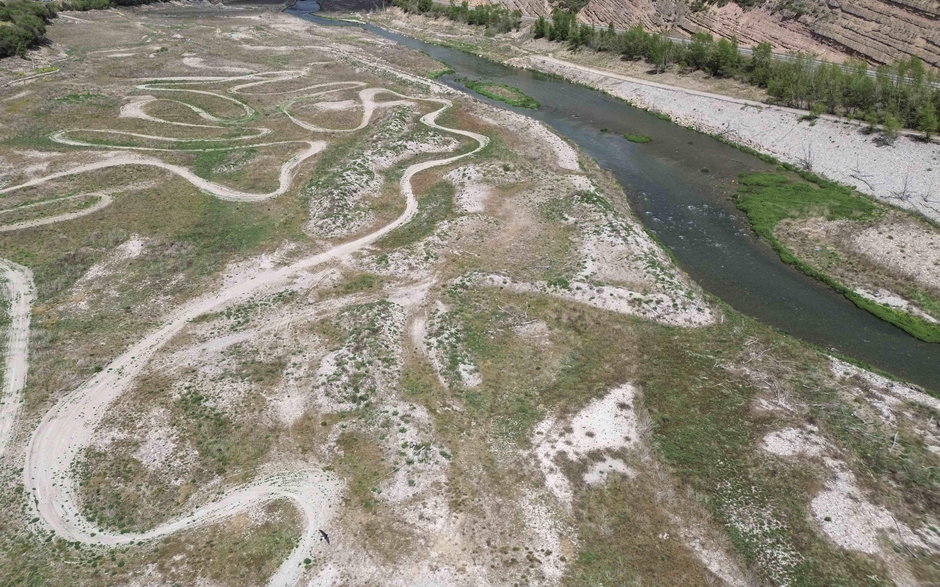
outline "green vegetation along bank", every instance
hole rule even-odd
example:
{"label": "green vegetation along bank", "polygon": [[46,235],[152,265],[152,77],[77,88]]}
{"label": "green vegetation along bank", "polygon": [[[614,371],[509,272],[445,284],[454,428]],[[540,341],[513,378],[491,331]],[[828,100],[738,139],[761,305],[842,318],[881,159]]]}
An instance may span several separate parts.
{"label": "green vegetation along bank", "polygon": [[741,185],[735,202],[747,215],[755,231],[769,242],[784,261],[797,267],[807,274],[827,284],[844,295],[855,304],[880,318],[901,328],[916,338],[928,342],[940,342],[940,325],[891,307],[877,303],[862,296],[832,276],[811,265],[784,245],[777,236],[775,230],[780,222],[787,219],[800,219],[818,217],[828,220],[847,220],[862,223],[874,222],[884,214],[884,209],[870,200],[856,194],[849,188],[812,177],[814,183],[792,180],[782,175],[767,172],[741,175]]}
{"label": "green vegetation along bank", "polygon": [[[569,2],[557,5],[550,19],[539,17],[533,25],[532,36],[564,44],[574,52],[583,48],[618,54],[630,61],[646,60],[655,72],[664,72],[674,65],[688,72],[700,70],[719,78],[735,78],[766,90],[774,103],[810,111],[812,117],[827,113],[865,121],[871,133],[880,125],[886,140],[893,140],[901,128],[917,129],[927,140],[940,130],[940,88],[936,87],[937,76],[915,57],[879,67],[874,78],[869,73],[867,64],[860,60],[851,60],[845,65],[818,61],[806,53],[791,53],[788,60],[774,59],[772,45],[765,43],[757,45],[747,59],[742,55],[736,39],[715,40],[709,34],[695,34],[688,43],[646,31],[639,25],[619,33],[611,25],[602,30],[576,20],[577,13],[583,4]],[[426,0],[393,0],[394,5],[409,13],[446,18],[458,22],[485,27],[487,34],[503,33],[521,28],[521,13],[500,6],[482,5],[470,8],[467,2],[445,6]]]}

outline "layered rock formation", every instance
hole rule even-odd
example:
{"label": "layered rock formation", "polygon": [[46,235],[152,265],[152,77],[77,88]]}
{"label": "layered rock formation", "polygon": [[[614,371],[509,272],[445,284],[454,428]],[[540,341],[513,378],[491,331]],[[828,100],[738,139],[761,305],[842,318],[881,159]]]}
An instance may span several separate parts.
{"label": "layered rock formation", "polygon": [[688,11],[677,21],[677,27],[687,32],[704,30],[720,36],[737,35],[746,45],[764,41],[772,43],[779,49],[808,51],[830,58],[858,56],[874,63],[887,63],[914,55],[934,67],[940,67],[940,1],[928,0],[778,0],[747,12],[732,2],[720,8],[714,7],[696,12]]}
{"label": "layered rock formation", "polygon": [[[578,15],[581,20],[601,25],[612,23],[618,28],[626,28],[639,23],[648,29],[689,35],[694,32],[708,32],[716,36],[736,36],[745,47],[768,41],[779,51],[806,51],[823,58],[841,61],[851,56],[857,56],[876,64],[887,63],[914,55],[935,68],[940,68],[940,3],[936,0],[766,0],[760,7],[745,9],[732,1],[723,6],[709,5],[704,7],[694,0],[590,0]],[[518,8],[528,15],[548,15],[552,9],[549,0],[498,0],[511,8]]]}

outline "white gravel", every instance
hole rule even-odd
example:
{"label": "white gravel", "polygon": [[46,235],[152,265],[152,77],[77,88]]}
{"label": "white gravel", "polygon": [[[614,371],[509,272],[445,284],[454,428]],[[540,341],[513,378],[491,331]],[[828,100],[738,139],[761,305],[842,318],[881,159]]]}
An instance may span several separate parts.
{"label": "white gravel", "polygon": [[[532,439],[536,458],[545,477],[546,486],[563,505],[570,506],[573,498],[573,489],[570,481],[558,464],[559,456],[575,462],[588,458],[590,453],[615,451],[635,448],[639,443],[638,424],[633,404],[636,390],[632,384],[625,384],[611,390],[603,397],[592,401],[566,423],[550,416],[536,426]],[[597,471],[593,466],[584,481],[593,484],[600,481],[601,470],[611,472],[629,472],[629,467],[619,459],[608,455],[606,468]]]}
{"label": "white gravel", "polygon": [[811,506],[813,517],[821,529],[830,539],[843,548],[875,555],[884,555],[884,548],[881,543],[882,537],[887,536],[892,541],[919,548],[930,548],[922,536],[900,521],[885,508],[871,503],[864,497],[853,473],[843,468],[843,464],[832,460],[831,465],[835,470],[835,477],[827,483],[825,488],[812,501]]}
{"label": "white gravel", "polygon": [[826,449],[825,441],[817,435],[815,429],[803,430],[794,427],[768,433],[762,441],[762,447],[765,451],[778,456],[821,456]]}

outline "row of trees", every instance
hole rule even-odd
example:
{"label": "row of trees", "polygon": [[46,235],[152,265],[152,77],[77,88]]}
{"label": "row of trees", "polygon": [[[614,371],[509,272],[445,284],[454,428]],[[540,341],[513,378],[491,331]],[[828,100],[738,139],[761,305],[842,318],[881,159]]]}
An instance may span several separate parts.
{"label": "row of trees", "polygon": [[555,9],[551,19],[538,18],[533,27],[533,36],[565,43],[574,51],[583,47],[617,53],[630,60],[646,60],[657,73],[676,65],[688,71],[701,70],[717,77],[733,77],[764,88],[778,104],[810,110],[816,115],[826,112],[868,121],[871,126],[882,124],[888,127],[902,126],[922,130],[927,137],[938,131],[937,114],[940,110],[940,90],[933,86],[938,79],[915,57],[879,67],[875,76],[869,75],[867,64],[862,61],[851,61],[845,65],[818,62],[807,54],[793,53],[786,59],[774,59],[771,45],[764,43],[755,47],[748,58],[742,55],[736,40],[721,39],[716,42],[709,34],[695,34],[687,44],[662,35],[647,32],[639,25],[618,34],[610,24],[605,30],[575,21],[575,12]]}
{"label": "row of trees", "polygon": [[447,6],[436,4],[431,0],[393,0],[393,5],[400,8],[406,12],[437,17],[441,16],[457,22],[486,27],[488,32],[503,33],[513,30],[517,30],[521,27],[522,13],[518,10],[511,11],[501,5],[495,4],[484,4],[470,8],[466,0],[459,4],[452,2]]}
{"label": "row of trees", "polygon": [[39,42],[44,36],[47,23],[55,16],[55,12],[51,6],[47,4],[22,0],[6,3],[0,1],[0,57],[25,54],[26,50]]}

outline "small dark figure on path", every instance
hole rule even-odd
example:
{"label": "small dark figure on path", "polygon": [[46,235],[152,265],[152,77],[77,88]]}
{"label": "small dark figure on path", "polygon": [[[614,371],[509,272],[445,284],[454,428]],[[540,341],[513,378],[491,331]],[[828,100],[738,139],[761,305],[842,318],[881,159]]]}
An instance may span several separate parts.
{"label": "small dark figure on path", "polygon": [[321,538],[321,540],[325,540],[329,545],[330,543],[330,539],[327,533],[325,532],[321,529],[319,531]]}

